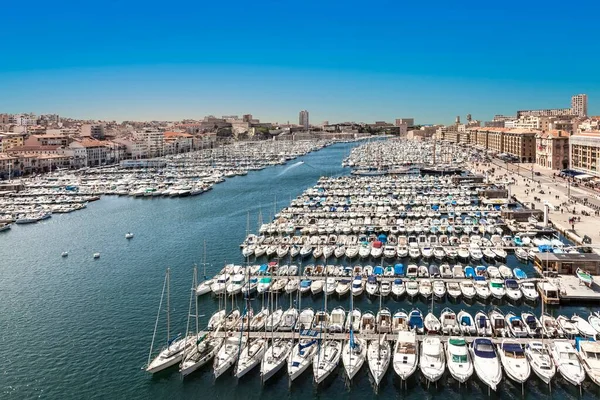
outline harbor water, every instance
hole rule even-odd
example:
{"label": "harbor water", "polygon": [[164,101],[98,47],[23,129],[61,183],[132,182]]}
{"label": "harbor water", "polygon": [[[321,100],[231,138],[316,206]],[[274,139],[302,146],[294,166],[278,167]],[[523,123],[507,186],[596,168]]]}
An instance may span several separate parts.
{"label": "harbor water", "polygon": [[[401,388],[392,368],[388,370],[378,392],[374,393],[366,365],[348,386],[342,367],[316,388],[309,370],[290,386],[284,371],[261,386],[258,368],[239,380],[228,374],[214,381],[211,363],[182,381],[176,368],[151,376],[144,371],[166,267],[171,267],[171,334],[185,334],[193,266],[197,263],[202,277],[203,246],[206,242],[206,276],[213,276],[226,263],[243,263],[239,245],[246,236],[248,218],[250,232],[256,232],[260,217],[265,222],[305,189],[315,184],[320,176],[349,174],[350,168],[341,168],[341,161],[355,144],[338,144],[278,166],[231,178],[199,197],[136,199],[125,197],[105,197],[80,212],[58,215],[38,224],[13,227],[10,232],[0,233],[0,398],[88,399],[93,398],[122,399],[234,399],[285,398],[289,399],[378,398],[488,398],[488,388],[474,376],[462,387],[445,378],[429,388],[416,377],[406,388]],[[584,385],[583,393],[557,376],[551,390],[532,375],[525,386],[524,397],[598,398],[600,389],[588,380]],[[457,311],[465,309],[471,312],[497,305],[504,311],[541,310],[541,304],[475,303],[434,303],[436,315],[447,306]],[[420,308],[425,315],[432,305],[423,301],[395,300],[388,296],[383,305],[391,310]],[[522,398],[520,386],[504,378],[493,398]],[[199,299],[203,326],[218,307],[218,301],[208,295]],[[548,309],[554,314],[588,314],[593,308],[579,306]],[[377,310],[380,302],[365,295],[354,299],[354,307]],[[324,297],[302,296],[300,307],[323,308]],[[506,264],[512,267],[519,265],[530,277],[534,275],[532,266],[520,263],[510,254]],[[332,296],[328,301],[328,310],[339,305],[349,309],[349,299]],[[278,303],[285,308],[289,303],[288,296],[282,295]],[[262,298],[253,299],[255,310],[260,309]],[[129,230],[136,235],[131,241],[123,237]],[[243,300],[238,296],[236,306],[243,309]],[[92,257],[96,251],[102,255],[97,260]],[[69,251],[69,257],[60,257],[63,251]],[[159,329],[159,337],[165,337],[164,329]]]}

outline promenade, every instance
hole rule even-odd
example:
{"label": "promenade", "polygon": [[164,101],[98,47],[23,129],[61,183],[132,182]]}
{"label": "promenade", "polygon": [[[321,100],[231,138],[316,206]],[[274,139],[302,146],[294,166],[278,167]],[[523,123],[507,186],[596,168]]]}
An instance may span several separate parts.
{"label": "promenade", "polygon": [[[493,160],[492,164],[484,164],[478,163],[470,165],[471,172],[487,176],[489,182],[497,181],[512,182],[508,186],[509,194],[522,204],[528,207],[543,210],[545,202],[550,205],[549,220],[555,228],[561,231],[564,235],[580,244],[584,236],[588,236],[592,240],[592,244],[600,243],[600,216],[596,216],[596,207],[600,208],[600,201],[588,190],[576,187],[569,187],[565,179],[551,177],[553,172],[534,167],[534,172],[540,172],[541,176],[532,175],[530,163],[526,167],[507,164],[499,160]],[[571,218],[578,220],[572,224],[568,223]],[[584,199],[588,199],[588,205],[583,204]]]}

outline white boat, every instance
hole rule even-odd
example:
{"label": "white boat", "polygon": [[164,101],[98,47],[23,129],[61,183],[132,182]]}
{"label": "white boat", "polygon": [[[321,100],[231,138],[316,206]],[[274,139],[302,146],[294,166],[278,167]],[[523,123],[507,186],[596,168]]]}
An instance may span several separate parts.
{"label": "white boat", "polygon": [[425,298],[426,299],[428,299],[432,294],[433,289],[431,281],[428,279],[422,279],[419,283],[419,294]]}
{"label": "white boat", "polygon": [[388,296],[391,293],[392,289],[392,283],[388,280],[384,280],[386,281],[382,281],[379,288],[380,295],[384,297]]}
{"label": "white boat", "polygon": [[446,286],[443,280],[434,280],[432,286],[434,296],[439,299],[443,299],[445,297],[446,293]]}
{"label": "white boat", "polygon": [[373,296],[377,294],[379,290],[379,284],[378,284],[376,276],[372,275],[367,276],[366,290],[368,295]]}
{"label": "white boat", "polygon": [[540,317],[540,321],[544,332],[544,336],[552,338],[559,337],[563,337],[564,333],[554,317],[549,314],[545,313]]}
{"label": "white boat", "polygon": [[393,333],[397,333],[401,331],[407,331],[409,330],[408,321],[408,314],[403,310],[398,310],[400,311],[396,311],[392,317],[392,331]]}
{"label": "white boat", "polygon": [[293,346],[292,341],[287,339],[275,339],[272,344],[268,347],[262,360],[260,374],[262,383],[264,383],[276,373],[285,365]]}
{"label": "white boat", "polygon": [[345,254],[348,259],[352,259],[356,257],[358,255],[359,251],[359,247],[357,246],[348,246],[346,249]]}
{"label": "white boat", "polygon": [[582,364],[585,371],[587,375],[596,385],[600,385],[600,343],[593,341],[585,341],[583,340],[578,342],[578,353]]}
{"label": "white boat", "polygon": [[323,310],[320,310],[315,313],[315,316],[312,323],[312,328],[313,330],[322,332],[327,330],[330,322],[330,314]]}
{"label": "white boat", "polygon": [[394,348],[393,363],[394,370],[402,381],[406,381],[416,370],[418,363],[418,344],[416,334],[414,331],[400,331],[397,336],[396,343]]}
{"label": "white boat", "polygon": [[129,232],[125,234],[125,238],[127,239],[131,239],[135,236],[130,232]]}
{"label": "white boat", "polygon": [[574,321],[566,317],[566,316],[561,315],[556,318],[556,321],[567,338],[573,338],[580,333]]}
{"label": "white boat", "polygon": [[498,346],[498,351],[504,370],[509,378],[517,383],[525,383],[529,377],[531,372],[530,366],[522,346],[514,340],[510,339],[504,339]]}
{"label": "white boat", "polygon": [[403,296],[406,291],[406,289],[404,283],[401,279],[395,279],[392,284],[392,286],[391,290],[393,295],[397,298],[399,298]]}
{"label": "white boat", "polygon": [[523,295],[521,290],[517,281],[513,279],[506,279],[505,282],[505,293],[509,300],[516,302],[520,300],[522,300],[521,299]]}
{"label": "white boat", "polygon": [[489,314],[489,319],[495,336],[500,337],[504,337],[508,336],[508,329],[505,318],[501,311],[497,309],[493,309]]}
{"label": "white boat", "polygon": [[369,257],[371,254],[371,246],[366,244],[362,244],[359,248],[358,255],[359,253],[359,257],[364,259]]}
{"label": "white boat", "polygon": [[482,336],[492,336],[493,332],[491,323],[488,316],[482,311],[478,311],[475,316],[475,322],[477,331],[477,335]]}
{"label": "white boat", "polygon": [[489,285],[485,279],[480,280],[476,279],[475,281],[474,279],[474,286],[477,296],[478,297],[483,300],[487,300],[491,295],[491,291],[490,290]]}
{"label": "white boat", "polygon": [[263,338],[251,339],[247,346],[241,351],[235,371],[235,376],[239,379],[259,364],[263,358],[267,347],[267,340]]}
{"label": "white boat", "polygon": [[287,294],[292,293],[299,289],[300,281],[298,278],[290,278],[286,284],[284,290]]}
{"label": "white boat", "polygon": [[464,280],[459,283],[460,290],[462,296],[467,299],[472,299],[477,293],[477,292],[474,285],[472,281],[468,280]]}
{"label": "white boat", "polygon": [[222,294],[225,292],[230,279],[230,275],[228,274],[219,274],[213,278],[213,282],[211,286],[211,291],[215,294],[217,295]]}
{"label": "white boat", "polygon": [[525,354],[534,373],[546,384],[550,384],[552,379],[555,375],[556,369],[547,348],[543,344],[542,342],[534,341],[527,343],[525,349]]}
{"label": "white boat", "polygon": [[349,279],[342,279],[337,282],[335,290],[336,294],[340,297],[344,296],[350,292],[351,288],[352,281]]}
{"label": "white boat", "polygon": [[509,279],[513,278],[513,272],[510,268],[505,265],[500,265],[498,268],[498,270],[500,274],[503,279]]}
{"label": "white boat", "polygon": [[295,330],[298,331],[306,330],[311,328],[315,313],[314,312],[311,308],[306,308],[301,311],[298,318],[297,322],[295,326]]}
{"label": "white boat", "polygon": [[425,337],[421,344],[420,359],[419,366],[424,377],[430,382],[437,382],[443,374],[445,369],[445,356],[442,342],[436,337]]}
{"label": "white boat", "polygon": [[196,289],[196,295],[199,296],[210,293],[211,291],[211,286],[214,282],[214,280],[212,279],[208,279],[206,280],[205,280],[199,284],[198,285]]}
{"label": "white boat", "polygon": [[407,281],[405,286],[406,288],[406,292],[409,297],[413,298],[418,295],[419,291],[419,285],[417,281]]}
{"label": "white boat", "polygon": [[[150,373],[156,373],[179,363],[183,358],[185,349],[193,344],[196,339],[195,337],[189,338],[181,338],[179,334],[175,338],[170,338],[171,331],[170,330],[170,269],[167,269],[164,282],[159,305],[159,311],[155,325],[155,330],[149,353],[146,371]],[[165,311],[167,316],[166,322],[167,332],[167,338],[166,345],[159,353],[156,357],[152,358],[155,337],[161,311]],[[162,309],[163,300],[166,293],[166,310]]]}
{"label": "white boat", "polygon": [[358,296],[362,294],[364,290],[365,286],[361,276],[357,276],[352,280],[351,291],[353,296]]}
{"label": "white boat", "polygon": [[424,326],[427,332],[430,333],[439,333],[441,330],[441,323],[439,319],[432,313],[430,312],[425,316],[424,321]]}
{"label": "white boat", "polygon": [[454,379],[461,383],[464,383],[472,376],[474,369],[467,343],[463,337],[450,337],[446,344],[446,358],[449,372]]}
{"label": "white boat", "polygon": [[344,328],[346,313],[343,307],[337,307],[332,310],[330,317],[329,326],[329,332],[343,332]]}
{"label": "white boat", "polygon": [[524,296],[526,300],[533,301],[537,301],[539,298],[539,294],[533,282],[524,282],[520,284],[520,289]]}
{"label": "white boat", "polygon": [[[460,284],[457,282],[449,282],[446,284],[448,296],[453,299],[455,300],[459,298],[462,292]],[[471,283],[471,288],[472,286],[472,282],[468,282]],[[474,291],[473,289],[473,293],[474,295]]]}
{"label": "white boat", "polygon": [[230,282],[228,283],[226,287],[226,291],[228,295],[235,295],[240,293],[241,292],[246,280],[244,273],[239,273],[241,274],[237,274],[232,277]]}
{"label": "white boat", "polygon": [[342,342],[335,340],[327,340],[320,346],[320,351],[314,356],[313,363],[313,369],[314,381],[318,384],[324,381],[333,371],[339,363],[342,351]]}
{"label": "white boat", "polygon": [[[504,282],[502,279],[491,279],[489,283],[490,292],[492,296],[498,299],[502,299],[506,293]],[[490,269],[489,267],[488,270]]]}
{"label": "white boat", "polygon": [[370,371],[375,383],[375,387],[379,385],[388,368],[391,356],[391,351],[389,341],[386,340],[386,336],[384,334],[380,340],[372,340],[369,344],[367,354],[367,360]]}
{"label": "white boat", "polygon": [[64,251],[61,255],[61,257],[68,257],[69,254],[68,251]]}
{"label": "white boat", "polygon": [[380,333],[387,333],[391,332],[392,328],[392,316],[390,311],[386,308],[381,308],[378,312],[376,316],[376,321],[377,331]]}
{"label": "white boat", "polygon": [[588,321],[591,326],[595,329],[597,333],[600,333],[600,316],[599,316],[595,314],[590,314],[588,317]]}
{"label": "white boat", "polygon": [[529,337],[543,337],[543,328],[541,323],[537,317],[533,313],[525,312],[521,312],[521,319],[523,323]]}
{"label": "white boat", "polygon": [[299,315],[299,311],[295,308],[291,307],[282,313],[281,321],[278,328],[279,331],[286,332],[292,331],[294,328]]}
{"label": "white boat", "polygon": [[215,379],[220,376],[230,368],[231,368],[238,358],[240,353],[242,352],[246,344],[247,338],[244,336],[237,335],[226,338],[222,346],[215,357],[213,365]]}
{"label": "white boat", "polygon": [[96,252],[98,253],[94,253],[93,255],[93,258],[96,259],[100,258],[100,253]]}
{"label": "white boat", "polygon": [[506,315],[505,319],[508,330],[512,336],[517,338],[526,337],[528,333],[524,323],[520,317],[509,311]]}
{"label": "white boat", "polygon": [[366,340],[360,338],[356,339],[351,331],[350,335],[350,339],[343,345],[342,360],[346,374],[351,381],[353,378],[363,365],[367,354],[367,345]]}
{"label": "white boat", "polygon": [[440,318],[441,325],[441,329],[443,334],[453,334],[455,335],[460,333],[460,329],[459,324],[456,318],[456,313],[448,307],[442,310]]}
{"label": "white boat", "polygon": [[549,344],[549,348],[550,354],[558,371],[564,379],[575,386],[579,386],[586,379],[585,371],[580,362],[577,352],[569,341],[555,341]]}
{"label": "white boat", "polygon": [[186,350],[186,353],[179,367],[179,371],[182,377],[187,376],[212,360],[222,346],[224,339],[216,337],[211,337],[209,333],[204,335],[200,336],[190,348]]}
{"label": "white boat", "polygon": [[473,335],[477,334],[477,330],[476,326],[475,321],[471,315],[471,314],[464,310],[461,310],[457,316],[457,320],[459,325],[460,331],[464,335]]}
{"label": "white boat", "polygon": [[313,358],[319,347],[317,339],[301,339],[293,348],[288,357],[287,364],[288,374],[291,381],[295,380],[299,376],[312,364]]}
{"label": "white boat", "polygon": [[576,314],[574,314],[571,319],[575,324],[576,328],[578,329],[580,334],[584,337],[595,339],[597,335],[596,329],[585,319]]}
{"label": "white boat", "polygon": [[367,311],[363,313],[361,317],[360,330],[361,333],[375,333],[376,331],[376,319],[374,314],[370,311]]}
{"label": "white boat", "polygon": [[328,277],[326,280],[323,291],[329,296],[336,292],[337,283],[336,279],[333,277]]}
{"label": "white boat", "polygon": [[209,330],[214,330],[221,326],[224,323],[226,315],[226,311],[225,310],[221,310],[214,313],[209,320],[208,325],[209,326],[207,326]]}
{"label": "white boat", "polygon": [[279,326],[280,325],[283,314],[283,310],[280,308],[270,314],[266,319],[265,326],[265,330],[268,331],[276,331]]}
{"label": "white boat", "polygon": [[325,285],[325,282],[326,281],[317,279],[312,281],[310,288],[311,293],[314,295],[318,294],[322,292]]}
{"label": "white boat", "polygon": [[474,341],[470,349],[474,367],[474,369],[479,379],[491,389],[495,391],[502,378],[502,373],[501,364],[495,351],[493,343],[488,338],[477,338]]}
{"label": "white boat", "polygon": [[360,310],[355,308],[350,312],[347,313],[346,322],[345,320],[344,327],[344,331],[350,331],[351,329],[355,332],[360,332],[361,316],[362,314]]}

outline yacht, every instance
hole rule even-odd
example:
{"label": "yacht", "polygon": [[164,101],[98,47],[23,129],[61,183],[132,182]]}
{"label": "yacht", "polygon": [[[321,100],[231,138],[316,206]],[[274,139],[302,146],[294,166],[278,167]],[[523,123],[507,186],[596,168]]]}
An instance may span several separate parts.
{"label": "yacht", "polygon": [[495,391],[502,378],[502,372],[501,365],[491,340],[484,338],[477,338],[474,341],[470,349],[475,372],[481,381],[488,386],[491,390]]}
{"label": "yacht", "polygon": [[446,356],[449,372],[454,379],[461,383],[465,383],[471,376],[474,370],[473,365],[467,344],[464,338],[460,337],[450,337],[446,343]]}
{"label": "yacht", "polygon": [[250,340],[247,346],[241,351],[235,371],[235,375],[238,379],[242,377],[260,363],[265,353],[267,345],[267,340],[263,338],[259,338]]}
{"label": "yacht", "polygon": [[365,360],[367,352],[367,344],[365,339],[355,338],[352,332],[351,332],[349,340],[344,344],[342,355],[342,361],[347,377],[351,380],[361,368]]}
{"label": "yacht", "polygon": [[333,340],[327,340],[321,345],[320,350],[314,357],[313,362],[313,367],[314,381],[318,384],[324,381],[333,371],[339,363],[342,352],[342,345],[341,341]]}
{"label": "yacht", "polygon": [[311,364],[319,346],[317,339],[309,338],[301,339],[293,348],[288,357],[287,364],[287,368],[290,381],[294,380],[304,372]]}
{"label": "yacht", "polygon": [[215,357],[213,366],[215,379],[220,376],[230,368],[231,368],[238,358],[239,355],[243,350],[246,344],[247,338],[244,336],[236,336],[238,335],[226,338],[222,346]]}
{"label": "yacht", "polygon": [[525,348],[525,354],[530,364],[531,368],[538,377],[546,384],[550,384],[555,374],[556,369],[547,348],[542,342],[536,341],[530,341]]}
{"label": "yacht", "polygon": [[384,334],[380,340],[372,340],[369,344],[367,354],[367,358],[369,369],[377,387],[380,383],[388,368],[391,356],[390,343],[386,339]]}
{"label": "yacht", "polygon": [[396,343],[394,348],[393,363],[394,370],[401,380],[405,381],[413,375],[416,370],[418,363],[418,344],[416,334],[414,331],[400,331],[397,336]]}
{"label": "yacht", "polygon": [[504,370],[509,378],[517,383],[524,384],[530,376],[530,365],[525,355],[523,347],[517,341],[510,339],[504,339],[501,344],[498,344],[498,351]]}
{"label": "yacht", "polygon": [[558,371],[565,380],[576,386],[580,386],[585,379],[585,372],[578,357],[577,352],[571,344],[567,341],[555,341],[549,344],[549,348],[550,354]]}
{"label": "yacht", "polygon": [[179,371],[182,377],[185,377],[212,360],[222,346],[224,338],[212,337],[209,335],[203,335],[196,341],[195,346],[190,346],[191,349],[185,354],[179,367]]}
{"label": "yacht", "polygon": [[268,347],[262,360],[260,374],[262,383],[265,382],[274,375],[285,365],[293,346],[293,342],[287,339],[279,338],[280,339],[275,339],[270,347]]}
{"label": "yacht", "polygon": [[437,382],[443,374],[445,370],[445,357],[443,345],[439,338],[435,337],[425,337],[421,343],[420,360],[419,364],[420,366],[421,372],[426,379],[430,382]]}

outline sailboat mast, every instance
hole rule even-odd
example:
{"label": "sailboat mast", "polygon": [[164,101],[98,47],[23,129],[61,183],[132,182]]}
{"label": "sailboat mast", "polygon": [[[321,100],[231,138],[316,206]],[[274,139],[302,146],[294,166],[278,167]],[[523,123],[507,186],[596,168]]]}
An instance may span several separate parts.
{"label": "sailboat mast", "polygon": [[196,296],[195,295],[195,290],[198,284],[197,271],[197,267],[195,263],[193,273],[193,283],[191,291],[191,296],[194,301],[195,305],[195,319],[196,335],[198,335],[199,331],[199,326],[198,305],[198,300]]}
{"label": "sailboat mast", "polygon": [[158,323],[159,319],[165,292],[167,284],[168,276],[168,272],[166,273],[163,285],[159,306],[155,323],[154,331],[153,333],[151,345],[149,353],[147,365],[149,365],[151,361],[152,352],[155,339],[158,327]]}
{"label": "sailboat mast", "polygon": [[167,344],[170,339],[170,268],[167,268],[167,311],[166,309],[167,315]]}

